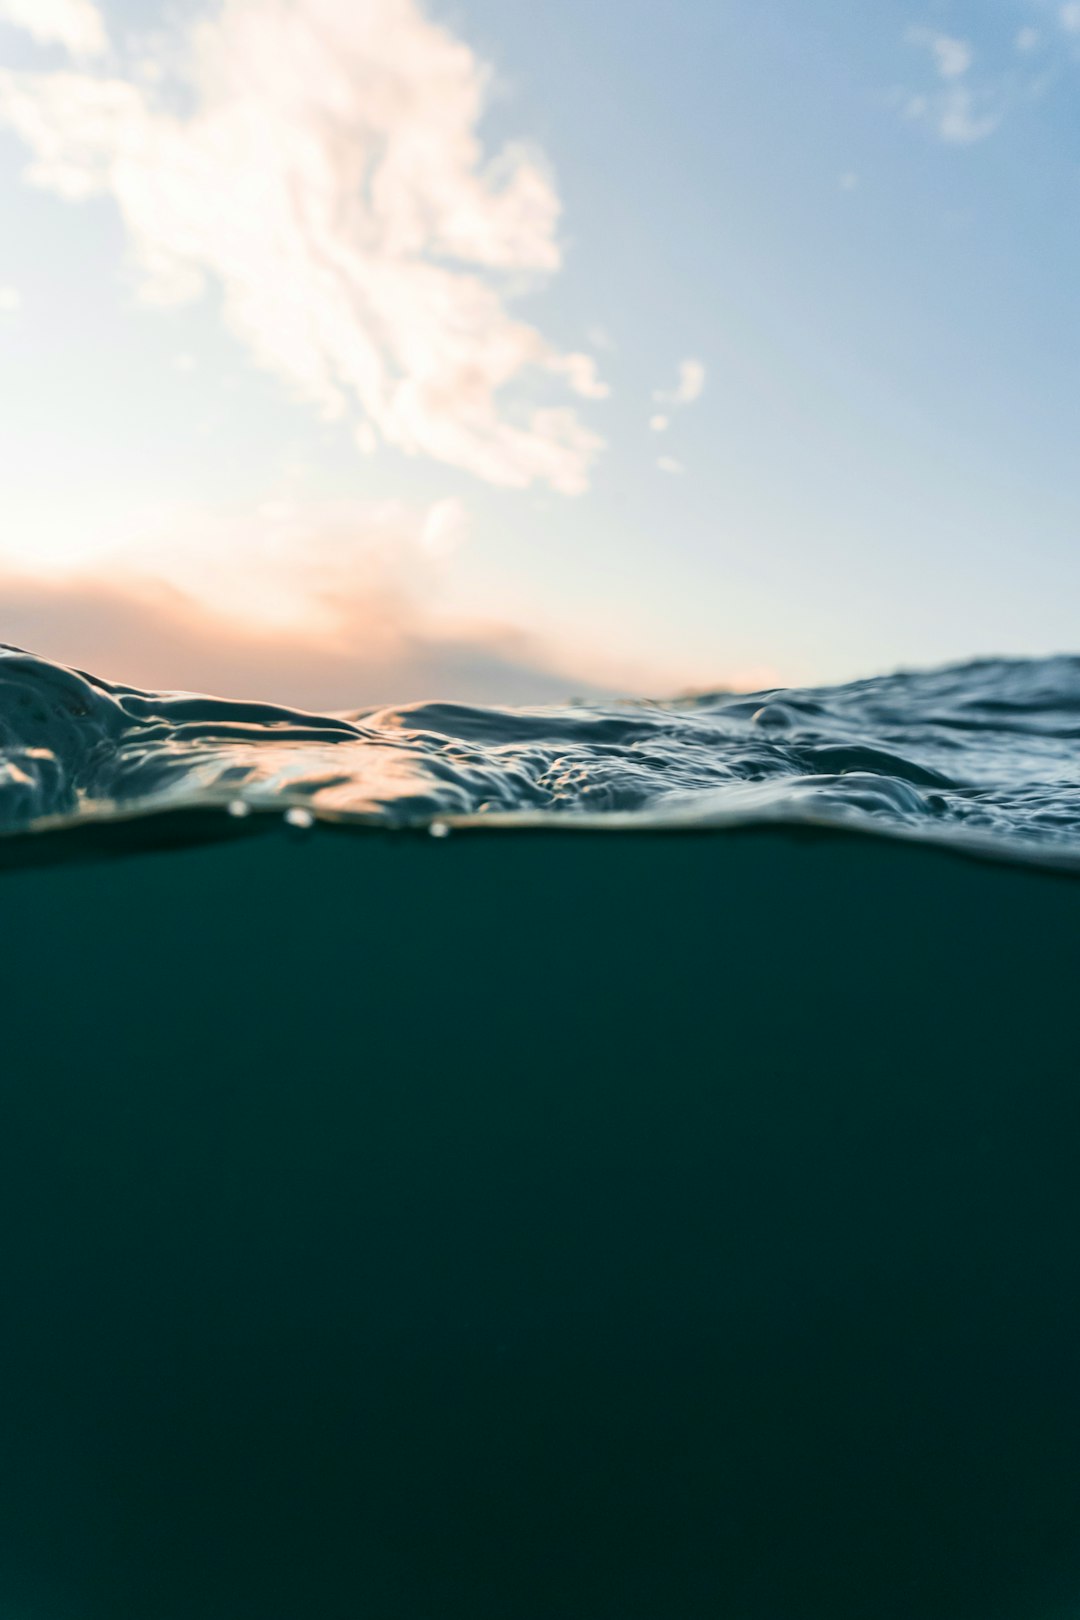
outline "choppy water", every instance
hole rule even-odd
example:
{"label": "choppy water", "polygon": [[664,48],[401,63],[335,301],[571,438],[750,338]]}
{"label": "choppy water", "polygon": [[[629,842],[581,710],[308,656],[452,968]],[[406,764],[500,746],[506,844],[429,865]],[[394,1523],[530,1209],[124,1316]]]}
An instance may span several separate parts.
{"label": "choppy water", "polygon": [[617,827],[709,826],[760,821],[833,825],[903,835],[1060,865],[1080,862],[1080,657],[982,661],[834,686],[625,703],[605,707],[483,708],[436,702],[332,715],[199,695],[146,693],[80,673],[19,650],[0,649],[0,827],[9,832],[171,808],[217,807],[237,813],[305,806],[318,816],[396,826],[547,821]]}

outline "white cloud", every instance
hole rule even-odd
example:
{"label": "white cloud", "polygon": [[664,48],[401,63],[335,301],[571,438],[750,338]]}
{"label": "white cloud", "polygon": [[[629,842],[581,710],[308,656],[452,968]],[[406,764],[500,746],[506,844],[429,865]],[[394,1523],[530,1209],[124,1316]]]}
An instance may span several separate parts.
{"label": "white cloud", "polygon": [[604,352],[613,352],[616,348],[615,341],[605,327],[598,325],[592,325],[586,333],[587,342],[591,348]]}
{"label": "white cloud", "polygon": [[1016,49],[1023,53],[1031,52],[1038,46],[1040,38],[1039,32],[1035,27],[1028,26],[1020,29],[1016,35],[1015,44]]}
{"label": "white cloud", "polygon": [[670,425],[670,419],[667,415],[658,413],[653,415],[650,419],[649,424],[651,431],[658,433],[666,432]]}
{"label": "white cloud", "polygon": [[678,383],[673,390],[654,390],[654,399],[659,403],[674,406],[683,406],[696,401],[702,393],[705,385],[706,371],[703,363],[699,360],[690,358],[680,362]]}
{"label": "white cloud", "polygon": [[952,144],[973,144],[988,137],[997,129],[1003,115],[1002,110],[984,99],[980,100],[965,86],[954,86],[937,105],[937,128],[942,139]]}
{"label": "white cloud", "polygon": [[[511,622],[474,622],[457,615],[433,612],[422,597],[405,590],[388,596],[377,569],[360,577],[334,636],[240,622],[205,610],[184,593],[116,575],[105,581],[81,577],[33,578],[0,567],[0,598],[4,603],[5,633],[40,653],[114,679],[153,689],[222,692],[325,712],[440,698],[468,703],[560,703],[573,694],[661,690],[674,680],[658,680],[635,667],[606,669],[591,649],[565,648],[519,631]],[[364,768],[371,783],[408,792],[401,748],[364,746]],[[287,746],[271,761],[262,747],[252,764],[282,783],[293,760]],[[338,745],[327,750],[323,802],[331,802],[342,764]]]}
{"label": "white cloud", "polygon": [[839,182],[839,186],[841,190],[850,192],[858,188],[859,184],[859,177],[857,173],[850,171],[841,175]]}
{"label": "white cloud", "polygon": [[[602,442],[570,406],[542,398],[559,386],[590,400],[606,393],[591,356],[559,353],[534,327],[512,317],[506,300],[523,280],[559,269],[558,193],[541,157],[516,145],[489,161],[477,137],[489,72],[467,45],[427,19],[415,0],[227,0],[191,29],[183,50],[160,53],[161,85],[142,68],[131,75],[0,72],[0,120],[15,129],[32,151],[29,180],[64,197],[112,195],[126,224],[147,302],[172,305],[194,299],[210,280],[221,287],[224,318],[260,363],[328,417],[355,414],[364,448],[373,435],[407,455],[427,455],[501,486],[523,487],[540,480],[569,495],[582,491]],[[172,94],[180,70],[184,97]]]}
{"label": "white cloud", "polygon": [[1061,5],[1059,15],[1062,26],[1069,32],[1080,32],[1080,0],[1067,0],[1067,3]]}
{"label": "white cloud", "polygon": [[[240,626],[325,636],[330,642],[340,635],[358,595],[383,600],[390,623],[397,600],[423,598],[438,581],[442,567],[463,544],[469,523],[464,503],[453,497],[422,506],[398,500],[328,499],[312,498],[302,469],[283,479],[257,503],[218,508],[170,502],[116,513],[79,531],[78,546],[46,564],[40,550],[32,571],[40,577],[78,577],[88,580],[124,579],[141,587],[176,591],[204,611],[227,617]],[[0,545],[0,567],[20,565],[20,553]]]}
{"label": "white cloud", "polygon": [[59,44],[73,54],[83,56],[98,55],[106,49],[107,41],[105,26],[101,14],[91,0],[0,0],[0,21],[25,30],[41,45]]}
{"label": "white cloud", "polygon": [[448,498],[437,502],[427,510],[420,532],[420,542],[423,553],[430,558],[443,560],[454,554],[463,542],[468,526],[468,514],[462,502],[455,498]]}
{"label": "white cloud", "polygon": [[16,287],[9,285],[0,285],[0,313],[15,313],[22,307],[22,295]]}
{"label": "white cloud", "polygon": [[941,78],[949,80],[961,77],[967,73],[973,60],[973,54],[970,44],[964,40],[925,29],[912,29],[908,35],[909,42],[926,48],[932,53],[936,69]]}
{"label": "white cloud", "polygon": [[1007,85],[972,87],[967,78],[973,59],[973,49],[966,40],[920,28],[908,32],[909,43],[925,48],[931,53],[937,75],[942,82],[935,92],[908,97],[903,107],[908,119],[931,125],[941,140],[951,144],[967,145],[985,139],[998,128],[1006,112],[1009,94]]}
{"label": "white cloud", "polygon": [[[715,685],[715,672],[694,674],[683,661],[666,669],[644,668],[636,656],[608,655],[577,638],[524,632],[510,619],[464,613],[452,585],[455,553],[464,539],[469,517],[461,501],[448,498],[423,507],[404,502],[312,499],[306,492],[307,471],[300,465],[284,469],[275,487],[231,510],[192,503],[113,513],[97,525],[77,524],[77,547],[45,564],[39,553],[30,564],[11,543],[10,524],[0,534],[0,592],[5,633],[12,641],[103,675],[155,688],[213,691],[325,709],[432,698],[511,703],[565,702],[571,693],[661,690],[688,684]],[[392,752],[384,763],[393,774],[401,760]]]}
{"label": "white cloud", "polygon": [[547,361],[551,371],[564,377],[573,391],[582,397],[595,400],[608,398],[610,391],[608,385],[599,379],[593,358],[580,352],[564,355],[554,355]]}
{"label": "white cloud", "polygon": [[903,103],[904,116],[911,121],[928,125],[943,142],[956,145],[970,145],[987,138],[997,130],[1007,111],[1007,98],[999,88],[974,90],[965,83],[953,83],[934,94],[909,96]]}
{"label": "white cloud", "polygon": [[664,456],[657,459],[657,465],[658,469],[665,473],[673,475],[680,475],[684,473],[685,469],[682,463],[675,458],[670,456]]}
{"label": "white cloud", "polygon": [[966,42],[945,36],[939,36],[932,44],[938,71],[941,77],[950,79],[962,76],[968,72],[972,62],[972,49]]}

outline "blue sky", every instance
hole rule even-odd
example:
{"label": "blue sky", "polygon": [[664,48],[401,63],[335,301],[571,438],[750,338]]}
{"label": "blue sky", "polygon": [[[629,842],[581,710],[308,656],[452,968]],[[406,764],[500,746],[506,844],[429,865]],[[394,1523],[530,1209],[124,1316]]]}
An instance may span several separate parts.
{"label": "blue sky", "polygon": [[[831,679],[985,653],[1041,653],[1075,647],[1080,581],[1079,378],[1080,12],[1035,0],[908,4],[733,0],[457,0],[453,5],[384,0],[400,29],[403,81],[420,72],[435,24],[485,85],[482,162],[515,141],[522,203],[511,216],[486,195],[466,219],[474,273],[497,288],[498,309],[543,342],[481,420],[441,386],[407,427],[390,408],[357,429],[358,372],[350,373],[336,420],[299,349],[275,350],[274,255],[253,253],[237,271],[210,221],[197,252],[203,289],[146,303],[146,250],[180,242],[166,181],[123,203],[125,142],[156,140],[166,108],[187,117],[207,86],[169,80],[199,15],[221,20],[222,8],[108,0],[97,8],[111,49],[75,53],[0,25],[0,273],[1,446],[8,510],[0,558],[11,570],[8,640],[36,629],[53,656],[91,659],[125,678],[208,684],[147,657],[104,596],[157,589],[234,625],[253,605],[263,631],[318,651],[329,636],[393,646],[388,662],[410,685],[399,637],[490,650],[591,685],[632,689]],[[100,137],[92,195],[71,198],[65,177],[90,137],[38,76],[65,70],[81,81],[133,87],[160,111]],[[261,39],[307,15],[357,14],[369,0],[262,0]],[[419,304],[383,309],[400,350],[431,304],[419,281]],[[322,700],[343,680],[369,681],[377,651],[313,684]],[[203,195],[253,183],[224,162],[201,181]],[[669,404],[686,361],[703,368],[701,396]],[[349,38],[355,76],[377,100],[360,39]],[[338,623],[316,621],[338,594],[354,604]],[[465,159],[446,183],[468,198],[472,172]],[[27,163],[46,155],[54,171],[28,186]],[[413,258],[441,265],[446,248],[427,241]],[[202,65],[232,48],[223,26]],[[90,0],[33,0],[82,13]],[[512,454],[505,433],[535,423]],[[481,320],[470,341],[494,358]],[[412,141],[407,116],[385,138]],[[31,0],[0,0],[13,19]],[[460,128],[441,124],[432,152]],[[429,373],[421,354],[405,379]]]}

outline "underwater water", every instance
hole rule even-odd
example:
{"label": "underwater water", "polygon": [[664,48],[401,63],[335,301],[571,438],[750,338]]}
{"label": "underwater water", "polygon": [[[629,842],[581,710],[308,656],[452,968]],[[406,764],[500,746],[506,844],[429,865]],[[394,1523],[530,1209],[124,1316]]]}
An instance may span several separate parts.
{"label": "underwater water", "polygon": [[1080,1609],[1080,1068],[1077,1033],[1080,660],[986,663],[827,690],[590,709],[499,711],[433,704],[342,719],[210,699],[132,693],[11,651],[0,659],[0,889],[5,941],[0,963],[0,1612],[6,1620],[511,1620],[1074,1620]]}

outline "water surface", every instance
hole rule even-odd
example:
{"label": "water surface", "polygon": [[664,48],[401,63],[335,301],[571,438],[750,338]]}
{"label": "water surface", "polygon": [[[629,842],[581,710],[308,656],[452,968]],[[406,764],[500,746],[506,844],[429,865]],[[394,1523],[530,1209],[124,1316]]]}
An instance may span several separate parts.
{"label": "water surface", "polygon": [[717,827],[756,822],[841,826],[1070,866],[1080,855],[1080,658],[977,662],[931,672],[903,673],[837,687],[742,694],[721,693],[671,701],[529,709],[483,708],[436,702],[329,716],[218,697],[136,692],[8,648],[0,652],[0,825],[12,831],[176,808],[309,809],[315,815],[397,828],[451,822],[509,825],[552,818],[609,827]]}

